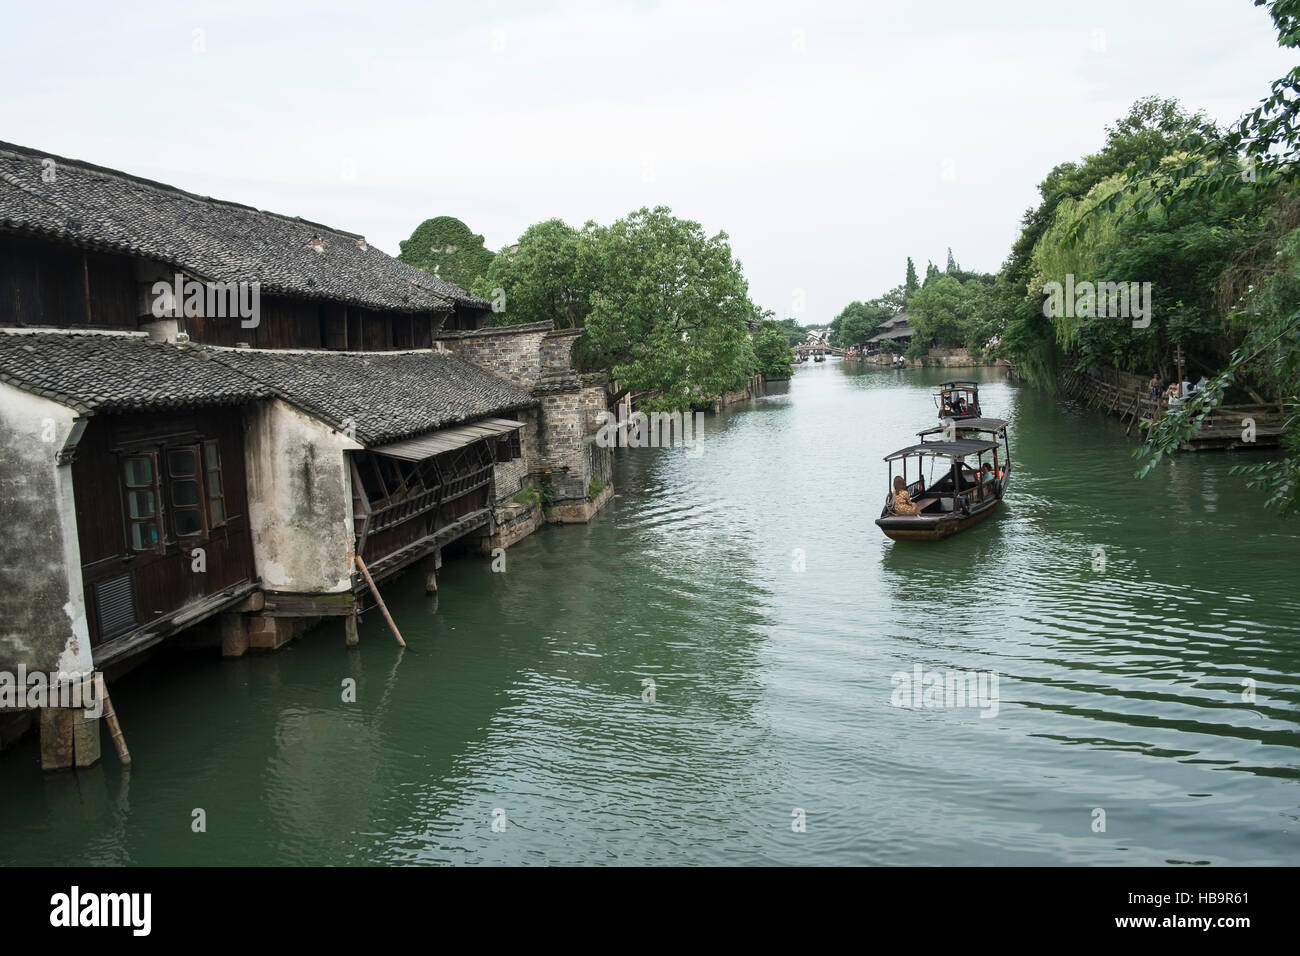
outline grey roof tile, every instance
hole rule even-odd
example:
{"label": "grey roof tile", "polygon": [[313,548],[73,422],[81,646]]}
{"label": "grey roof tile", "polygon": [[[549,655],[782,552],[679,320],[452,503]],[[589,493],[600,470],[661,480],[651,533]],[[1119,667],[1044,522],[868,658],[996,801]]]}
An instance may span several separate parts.
{"label": "grey roof tile", "polygon": [[[156,260],[211,282],[259,282],[263,292],[404,312],[447,311],[455,303],[477,309],[491,307],[485,300],[360,242],[360,236],[307,221],[201,196],[116,171],[0,142],[0,230],[27,233],[84,247]],[[42,180],[43,160],[53,159],[53,182]],[[323,250],[316,252],[311,239],[322,239]]]}

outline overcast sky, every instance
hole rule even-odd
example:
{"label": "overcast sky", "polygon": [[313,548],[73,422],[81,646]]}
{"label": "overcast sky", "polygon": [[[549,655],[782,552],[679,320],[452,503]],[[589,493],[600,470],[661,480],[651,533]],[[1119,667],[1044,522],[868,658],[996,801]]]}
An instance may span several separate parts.
{"label": "overcast sky", "polygon": [[849,300],[869,298],[902,281],[906,257],[943,264],[949,245],[963,268],[997,269],[1042,178],[1055,165],[1099,148],[1106,127],[1142,95],[1173,96],[1226,122],[1255,104],[1291,65],[1265,13],[1246,0],[1021,0],[827,3],[384,3],[105,3],[7,3],[0,40],[0,138],[358,233],[391,254],[424,218],[457,215],[497,250],[543,218],[607,223],[643,205],[661,205],[729,236],[758,303],[785,317],[805,298],[801,322],[828,322]]}

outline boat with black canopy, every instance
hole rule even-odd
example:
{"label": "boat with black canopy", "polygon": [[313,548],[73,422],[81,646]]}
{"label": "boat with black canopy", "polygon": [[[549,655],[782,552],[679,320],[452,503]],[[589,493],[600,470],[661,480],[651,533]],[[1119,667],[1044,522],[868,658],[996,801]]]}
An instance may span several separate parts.
{"label": "boat with black canopy", "polygon": [[976,418],[954,419],[943,425],[927,428],[917,433],[922,441],[963,439],[970,438],[1000,442],[999,466],[1004,475],[1001,481],[1001,490],[1004,492],[1010,476],[1011,466],[1007,419],[977,417]]}
{"label": "boat with black canopy", "polygon": [[966,380],[952,380],[940,384],[934,398],[940,419],[951,418],[955,419],[978,418],[981,414],[979,400],[979,387],[977,382]]}
{"label": "boat with black canopy", "polygon": [[[999,452],[1005,449],[1005,421],[1000,430],[1004,442],[967,437],[926,440],[891,453],[883,459],[889,463],[888,493],[884,507],[876,523],[893,540],[940,540],[979,523],[995,511],[1001,503],[1009,478],[1009,466],[1000,459]],[[924,474],[927,458],[929,462],[929,481]],[[909,467],[914,462],[914,478]]]}

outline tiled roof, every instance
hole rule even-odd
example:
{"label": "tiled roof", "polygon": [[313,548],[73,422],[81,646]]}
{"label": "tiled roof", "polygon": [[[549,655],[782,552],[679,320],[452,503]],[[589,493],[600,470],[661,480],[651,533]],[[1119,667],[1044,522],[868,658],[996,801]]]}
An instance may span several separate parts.
{"label": "tiled roof", "polygon": [[57,401],[82,413],[152,410],[171,407],[234,404],[276,396],[339,429],[353,428],[357,440],[366,445],[392,441],[435,429],[538,404],[529,392],[446,353],[431,351],[361,353],[254,350],[154,343],[142,334],[34,333],[0,330],[0,381]]}
{"label": "tiled roof", "polygon": [[357,440],[367,445],[398,440],[436,428],[536,405],[536,400],[527,391],[451,355],[434,351],[354,353],[342,352],[223,349],[218,351],[217,360],[270,387],[287,401],[339,428],[354,427]]}
{"label": "tiled roof", "polygon": [[[260,282],[262,292],[403,312],[446,311],[455,303],[477,309],[491,307],[485,300],[365,244],[361,237],[311,222],[201,196],[116,171],[0,142],[0,230],[35,234],[55,241],[159,261],[209,282]],[[314,249],[312,239],[322,240],[321,252]]]}
{"label": "tiled roof", "polygon": [[171,407],[241,403],[272,394],[272,389],[213,359],[215,350],[182,348],[153,342],[141,334],[106,334],[20,333],[0,331],[0,380],[71,407],[78,412],[147,410]]}

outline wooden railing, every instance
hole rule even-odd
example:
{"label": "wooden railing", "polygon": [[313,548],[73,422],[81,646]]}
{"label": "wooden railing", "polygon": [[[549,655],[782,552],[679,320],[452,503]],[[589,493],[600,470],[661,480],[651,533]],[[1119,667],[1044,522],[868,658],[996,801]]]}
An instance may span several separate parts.
{"label": "wooden railing", "polygon": [[439,499],[439,486],[378,509],[370,515],[370,532],[378,532],[394,526],[437,507]]}

